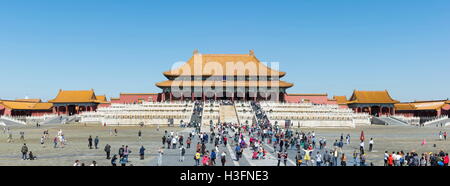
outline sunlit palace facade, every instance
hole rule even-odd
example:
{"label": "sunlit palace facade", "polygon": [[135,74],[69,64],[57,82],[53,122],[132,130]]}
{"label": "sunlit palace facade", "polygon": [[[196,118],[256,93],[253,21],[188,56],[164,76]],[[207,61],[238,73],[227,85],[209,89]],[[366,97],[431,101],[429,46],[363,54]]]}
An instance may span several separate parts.
{"label": "sunlit palace facade", "polygon": [[[169,80],[157,83],[155,85],[163,90],[157,99],[162,101],[185,100],[252,100],[257,101],[261,100],[284,101],[286,97],[286,89],[292,87],[293,83],[284,82],[279,79],[287,74],[266,66],[255,57],[253,50],[250,50],[249,54],[200,54],[196,49],[192,57],[185,63],[180,66],[162,74]],[[273,66],[278,67],[277,63],[271,63]]]}

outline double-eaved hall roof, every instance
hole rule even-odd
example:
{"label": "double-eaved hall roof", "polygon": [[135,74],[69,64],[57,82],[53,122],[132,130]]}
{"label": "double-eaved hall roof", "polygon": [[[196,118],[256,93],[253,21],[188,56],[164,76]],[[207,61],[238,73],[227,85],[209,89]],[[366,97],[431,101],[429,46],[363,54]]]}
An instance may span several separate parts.
{"label": "double-eaved hall roof", "polygon": [[[225,86],[248,87],[279,87],[288,88],[293,86],[294,84],[278,80],[287,73],[272,69],[259,61],[255,56],[253,50],[250,50],[249,54],[201,54],[195,49],[193,56],[185,63],[179,67],[165,72],[163,73],[169,80],[157,83],[155,85],[159,87],[182,86]],[[171,80],[175,77],[211,77],[209,76],[221,77],[225,76],[230,77],[240,77],[245,76],[250,77],[254,76],[261,77],[277,77],[277,79],[239,79],[232,81],[228,81],[224,79],[204,80],[206,79],[195,79],[195,80],[187,78],[179,80]]]}
{"label": "double-eaved hall roof", "polygon": [[[175,76],[185,75],[202,76],[224,76],[247,75],[262,75],[283,77],[286,73],[275,70],[268,67],[259,61],[255,56],[253,50],[250,51],[249,54],[201,54],[195,49],[193,56],[185,63],[181,66],[175,69],[170,70],[163,73],[166,77]],[[227,65],[232,65],[237,64],[235,69],[227,70]],[[241,67],[249,67],[247,68],[239,68],[239,65],[244,65]],[[184,71],[189,68],[190,72]],[[256,67],[256,69],[250,68],[252,67]]]}

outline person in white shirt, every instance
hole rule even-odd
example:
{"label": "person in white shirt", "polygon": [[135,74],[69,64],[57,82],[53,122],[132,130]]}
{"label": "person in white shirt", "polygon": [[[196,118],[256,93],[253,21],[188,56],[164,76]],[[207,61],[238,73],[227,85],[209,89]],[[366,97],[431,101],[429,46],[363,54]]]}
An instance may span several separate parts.
{"label": "person in white shirt", "polygon": [[80,166],[80,164],[79,160],[76,160],[74,164],[72,165],[75,166]]}
{"label": "person in white shirt", "polygon": [[374,142],[372,137],[369,142],[369,152],[372,152]]}
{"label": "person in white shirt", "polygon": [[364,141],[361,141],[360,144],[360,154],[364,154]]}

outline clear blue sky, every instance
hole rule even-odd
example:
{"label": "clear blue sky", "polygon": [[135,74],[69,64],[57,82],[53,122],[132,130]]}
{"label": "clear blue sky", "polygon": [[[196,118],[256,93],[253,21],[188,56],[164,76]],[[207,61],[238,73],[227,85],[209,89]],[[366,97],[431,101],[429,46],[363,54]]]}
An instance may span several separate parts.
{"label": "clear blue sky", "polygon": [[117,97],[120,92],[160,92],[154,84],[165,79],[161,72],[168,70],[175,62],[189,59],[196,47],[202,53],[248,53],[248,49],[254,49],[257,57],[262,61],[280,61],[280,70],[288,72],[284,80],[296,84],[288,93],[327,93],[331,95],[350,95],[354,89],[367,90],[389,90],[394,98],[403,101],[434,99],[445,99],[450,97],[449,75],[450,65],[450,0],[338,0],[252,1],[220,1],[80,0],[0,0],[0,98],[13,99],[26,97],[49,99],[55,97],[59,89],[76,90],[94,88],[97,94],[105,94],[109,97]]}

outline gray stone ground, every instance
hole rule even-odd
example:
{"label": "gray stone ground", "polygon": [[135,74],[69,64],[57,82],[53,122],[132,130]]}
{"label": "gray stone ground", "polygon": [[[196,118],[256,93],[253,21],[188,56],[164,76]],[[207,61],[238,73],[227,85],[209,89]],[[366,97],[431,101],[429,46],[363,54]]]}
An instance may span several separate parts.
{"label": "gray stone ground", "polygon": [[[108,142],[112,147],[112,154],[116,154],[120,145],[128,145],[132,151],[129,159],[131,164],[138,166],[157,166],[157,152],[162,145],[161,138],[165,130],[179,132],[186,138],[193,129],[161,127],[158,132],[155,127],[110,127],[119,129],[118,136],[110,136],[109,127],[103,127],[98,125],[69,124],[63,125],[42,126],[40,129],[33,126],[11,128],[14,141],[7,144],[7,135],[0,131],[0,166],[34,166],[38,165],[55,166],[71,166],[76,159],[88,165],[94,160],[101,166],[110,166],[110,161],[105,159],[104,147]],[[371,162],[377,165],[383,165],[383,154],[385,150],[390,152],[402,150],[406,152],[414,150],[419,153],[426,152],[435,152],[441,150],[450,151],[450,141],[438,141],[438,131],[450,131],[449,128],[424,128],[393,126],[371,126],[354,129],[297,129],[304,131],[315,131],[317,138],[326,137],[328,148],[343,133],[344,137],[348,132],[351,136],[351,145],[345,145],[343,149],[347,156],[349,165],[354,164],[351,155],[353,150],[359,148],[358,138],[363,129],[366,139],[366,148],[368,148],[368,139],[373,137],[375,142],[373,152],[368,152],[367,163]],[[266,160],[251,160],[251,151],[245,150],[244,157],[237,162],[232,160],[234,157],[233,146],[225,147],[221,144],[220,151],[227,151],[227,161],[226,166],[259,166],[276,165],[276,155],[268,145],[264,146],[271,153]],[[193,159],[195,146],[199,139],[194,138],[191,149],[187,150],[184,162],[178,162],[180,149],[164,149],[163,166],[193,166],[195,163]],[[52,140],[60,128],[68,140],[65,148],[53,148]],[[24,142],[38,158],[37,160],[21,160],[20,149]],[[88,149],[87,142],[89,135],[100,137],[99,149]],[[47,128],[50,133],[50,139],[45,140],[45,148],[39,144],[40,138]],[[139,160],[138,151],[142,144],[146,149],[146,155],[145,160]],[[289,150],[289,157],[288,166],[294,165],[294,157],[297,150]],[[140,128],[143,133],[143,140],[138,140],[137,133]],[[20,140],[19,131],[25,132],[25,142]],[[209,143],[206,148],[210,150],[214,147]],[[422,146],[421,142],[425,139],[428,143]],[[216,159],[217,164],[220,165],[220,159]]]}

